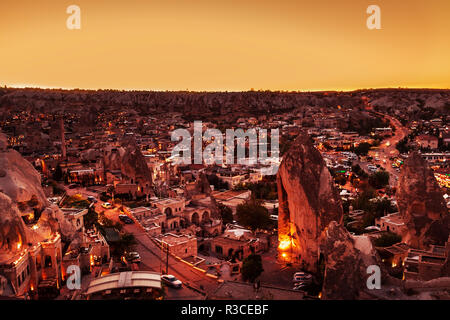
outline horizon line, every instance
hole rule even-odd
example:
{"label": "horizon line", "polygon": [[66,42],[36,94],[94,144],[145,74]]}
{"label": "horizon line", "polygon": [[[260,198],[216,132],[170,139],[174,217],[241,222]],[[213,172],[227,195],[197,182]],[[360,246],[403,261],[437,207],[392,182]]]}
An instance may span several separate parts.
{"label": "horizon line", "polygon": [[133,92],[137,91],[144,92],[180,92],[203,93],[227,93],[250,92],[269,92],[292,93],[303,93],[326,92],[352,92],[372,90],[450,90],[450,87],[445,88],[441,87],[421,87],[417,86],[380,87],[349,89],[299,89],[295,90],[281,89],[257,89],[253,88],[241,90],[218,89],[214,90],[189,90],[188,88],[184,89],[156,89],[116,88],[79,88],[71,87],[73,88],[50,86],[42,86],[31,84],[18,84],[8,85],[0,85],[0,88],[13,89],[30,89],[49,90],[72,91],[116,91]]}

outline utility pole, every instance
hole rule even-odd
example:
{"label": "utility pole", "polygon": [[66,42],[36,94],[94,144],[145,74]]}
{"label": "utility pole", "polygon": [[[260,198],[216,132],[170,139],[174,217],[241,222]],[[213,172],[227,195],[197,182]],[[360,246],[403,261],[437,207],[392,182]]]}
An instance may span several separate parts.
{"label": "utility pole", "polygon": [[166,244],[166,274],[168,274],[169,260],[169,246],[167,242]]}

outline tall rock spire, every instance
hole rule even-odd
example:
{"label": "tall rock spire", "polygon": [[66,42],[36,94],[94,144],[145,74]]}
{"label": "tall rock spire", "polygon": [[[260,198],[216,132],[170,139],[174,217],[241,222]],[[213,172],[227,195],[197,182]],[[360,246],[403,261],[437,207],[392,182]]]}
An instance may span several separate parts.
{"label": "tall rock spire", "polygon": [[406,160],[399,178],[397,196],[397,200],[399,211],[405,222],[408,230],[403,239],[403,241],[415,248],[424,249],[431,244],[437,244],[444,245],[449,236],[450,223],[450,219],[447,207],[443,198],[443,194],[436,180],[432,171],[420,154],[413,152]]}
{"label": "tall rock spire", "polygon": [[300,134],[284,157],[278,171],[277,177],[279,204],[279,251],[282,260],[301,263],[306,270],[313,272],[317,271],[319,240],[321,234],[331,221],[342,222],[343,216],[343,211],[339,194],[334,185],[333,179],[320,153],[313,145],[308,135]]}

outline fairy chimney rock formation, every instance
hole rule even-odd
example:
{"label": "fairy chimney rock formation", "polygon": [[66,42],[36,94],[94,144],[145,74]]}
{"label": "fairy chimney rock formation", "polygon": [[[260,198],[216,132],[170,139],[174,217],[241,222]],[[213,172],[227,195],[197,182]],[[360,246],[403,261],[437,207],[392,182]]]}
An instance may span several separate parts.
{"label": "fairy chimney rock formation", "polygon": [[118,170],[122,172],[122,177],[129,180],[132,183],[140,185],[144,193],[152,194],[152,174],[140,149],[132,139],[128,139],[123,142],[121,147],[110,147],[105,150],[102,161],[105,172]]}
{"label": "fairy chimney rock formation", "polygon": [[408,230],[404,236],[402,241],[415,248],[422,249],[426,249],[429,245],[434,244],[444,245],[449,236],[450,220],[448,210],[445,203],[442,192],[436,180],[432,171],[420,154],[413,152],[406,160],[401,174],[399,178],[397,196],[397,200],[399,211],[404,220]]}
{"label": "fairy chimney rock formation", "polygon": [[279,203],[279,218],[278,227],[280,256],[289,261],[301,263],[304,269],[316,273],[318,263],[319,239],[321,234],[331,221],[342,222],[343,218],[343,211],[340,198],[332,177],[320,153],[313,145],[308,135],[300,134],[284,157],[277,174],[277,179]]}
{"label": "fairy chimney rock formation", "polygon": [[[320,244],[320,249],[323,259],[323,276],[322,299],[341,299],[345,300],[364,299],[370,298],[364,293],[371,290],[367,287],[368,274],[367,270],[371,266],[382,266],[382,262],[372,244],[371,240],[366,236],[352,236],[345,228],[342,224],[340,226],[334,221],[329,224],[323,233]],[[383,278],[385,273],[382,267],[380,269],[382,278]],[[386,279],[383,279],[384,284]]]}

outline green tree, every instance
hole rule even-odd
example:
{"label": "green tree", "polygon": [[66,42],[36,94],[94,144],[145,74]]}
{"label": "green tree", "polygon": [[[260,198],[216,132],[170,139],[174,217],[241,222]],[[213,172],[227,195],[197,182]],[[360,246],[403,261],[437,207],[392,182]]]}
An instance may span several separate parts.
{"label": "green tree", "polygon": [[253,198],[248,201],[244,203],[237,206],[236,211],[237,218],[239,223],[244,226],[247,227],[253,231],[257,229],[266,229],[270,228],[271,224],[270,216],[268,210],[263,206],[261,201]]}
{"label": "green tree", "polygon": [[243,262],[241,272],[244,281],[248,281],[253,282],[257,279],[264,270],[263,268],[261,256],[256,254],[252,254],[243,260]]}

